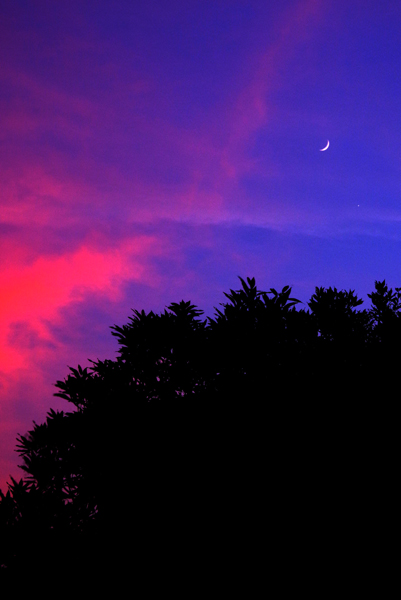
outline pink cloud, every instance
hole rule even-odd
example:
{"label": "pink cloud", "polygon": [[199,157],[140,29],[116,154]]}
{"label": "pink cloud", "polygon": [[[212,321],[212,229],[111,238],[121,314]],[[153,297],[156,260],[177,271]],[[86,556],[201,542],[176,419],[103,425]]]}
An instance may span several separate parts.
{"label": "pink cloud", "polygon": [[1,282],[0,287],[0,362],[3,372],[8,372],[26,365],[28,349],[11,347],[7,340],[10,326],[12,322],[27,321],[32,325],[37,333],[45,339],[50,340],[44,320],[56,320],[58,310],[72,301],[82,300],[87,294],[101,292],[113,303],[121,299],[121,284],[128,280],[151,281],[146,264],[149,254],[161,252],[156,239],[148,236],[138,236],[135,240],[126,240],[118,247],[101,249],[94,244],[82,247],[72,253],[57,257],[40,257],[31,265],[17,269],[13,267],[0,269]]}

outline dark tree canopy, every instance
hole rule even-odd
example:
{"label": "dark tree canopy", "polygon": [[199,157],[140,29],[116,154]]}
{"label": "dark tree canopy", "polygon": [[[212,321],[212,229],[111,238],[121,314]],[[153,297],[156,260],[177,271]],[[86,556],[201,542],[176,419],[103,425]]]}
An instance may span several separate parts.
{"label": "dark tree canopy", "polygon": [[[330,471],[332,479],[338,477],[339,438],[349,457],[362,423],[379,422],[379,397],[389,404],[400,352],[398,347],[401,309],[401,288],[389,289],[385,282],[376,281],[370,310],[356,310],[364,302],[351,291],[317,288],[307,307],[299,309],[300,301],[291,297],[291,287],[266,292],[257,290],[254,278],[241,279],[242,289],[230,291],[214,318],[198,319],[204,313],[189,302],[172,303],[161,315],[135,310],[127,325],[110,327],[120,346],[117,359],[93,362],[92,368],[74,368],[64,381],[57,381],[57,395],[73,405],[70,412],[50,410],[44,422],[16,439],[25,477],[18,482],[12,478],[7,494],[0,491],[0,573],[36,573],[44,568],[59,573],[67,566],[80,573],[113,572],[133,566],[149,574],[156,563],[170,573],[174,570],[172,553],[183,569],[202,563],[205,543],[212,555],[223,546],[226,553],[255,541],[255,532],[271,526],[272,514],[286,513],[286,527],[298,527],[291,499],[296,490],[300,498],[316,479],[317,469]],[[330,483],[322,476],[319,494]],[[307,510],[300,499],[297,510]],[[357,479],[364,473],[360,462]],[[352,488],[352,477],[343,472]]]}

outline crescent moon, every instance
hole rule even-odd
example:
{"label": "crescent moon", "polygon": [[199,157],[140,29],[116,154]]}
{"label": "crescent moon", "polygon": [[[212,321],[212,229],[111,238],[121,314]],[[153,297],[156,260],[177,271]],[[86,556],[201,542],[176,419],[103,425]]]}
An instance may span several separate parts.
{"label": "crescent moon", "polygon": [[330,144],[328,139],[327,141],[327,145],[322,149],[320,149],[320,151],[324,151],[328,149]]}

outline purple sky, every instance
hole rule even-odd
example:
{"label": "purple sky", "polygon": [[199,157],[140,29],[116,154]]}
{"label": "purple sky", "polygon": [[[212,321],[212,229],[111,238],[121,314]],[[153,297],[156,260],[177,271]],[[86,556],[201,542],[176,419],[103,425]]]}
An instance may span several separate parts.
{"label": "purple sky", "polygon": [[[238,277],[255,277],[260,290],[292,286],[292,295],[307,303],[316,286],[355,289],[367,309],[376,278],[401,287],[400,183],[401,5],[398,1],[356,0],[311,0],[272,2],[253,0],[125,0],[4,0],[0,9],[0,488],[5,491],[9,476],[22,477],[15,445],[16,436],[32,428],[32,420],[43,422],[49,408],[71,410],[69,403],[53,397],[55,381],[69,375],[68,366],[90,365],[87,359],[115,358],[118,346],[108,327],[127,323],[132,309],[160,312],[170,303],[190,300],[211,317],[227,291],[241,287]],[[329,139],[328,151],[319,152]]]}

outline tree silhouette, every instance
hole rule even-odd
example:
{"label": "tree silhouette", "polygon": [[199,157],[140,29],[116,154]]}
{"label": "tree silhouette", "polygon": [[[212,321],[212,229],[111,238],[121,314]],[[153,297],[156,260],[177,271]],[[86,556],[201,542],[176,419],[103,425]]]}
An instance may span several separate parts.
{"label": "tree silhouette", "polygon": [[[161,315],[136,311],[127,325],[110,327],[120,346],[117,360],[93,361],[91,369],[74,368],[64,381],[57,381],[58,395],[74,406],[72,412],[49,412],[45,422],[17,439],[17,451],[22,459],[25,479],[10,481],[7,493],[0,493],[0,573],[42,573],[44,568],[60,574],[68,566],[77,574],[126,571],[134,559],[137,568],[149,574],[154,565],[171,572],[175,561],[189,569],[191,560],[201,561],[203,544],[238,548],[238,544],[247,544],[265,521],[267,494],[272,502],[272,490],[284,489],[289,477],[302,487],[309,479],[303,466],[303,481],[297,479],[301,461],[317,461],[316,445],[327,443],[339,422],[334,415],[334,406],[349,425],[361,408],[356,395],[358,388],[367,396],[370,386],[376,394],[383,371],[390,373],[385,361],[395,365],[395,341],[400,322],[401,294],[376,281],[370,310],[356,311],[363,301],[352,292],[317,287],[306,309],[295,310],[300,301],[292,297],[289,285],[282,290],[258,291],[254,279],[240,280],[243,288],[225,295],[228,300],[209,322],[198,319],[202,312],[189,302],[172,303]],[[289,498],[278,493],[275,510],[287,510]]]}

